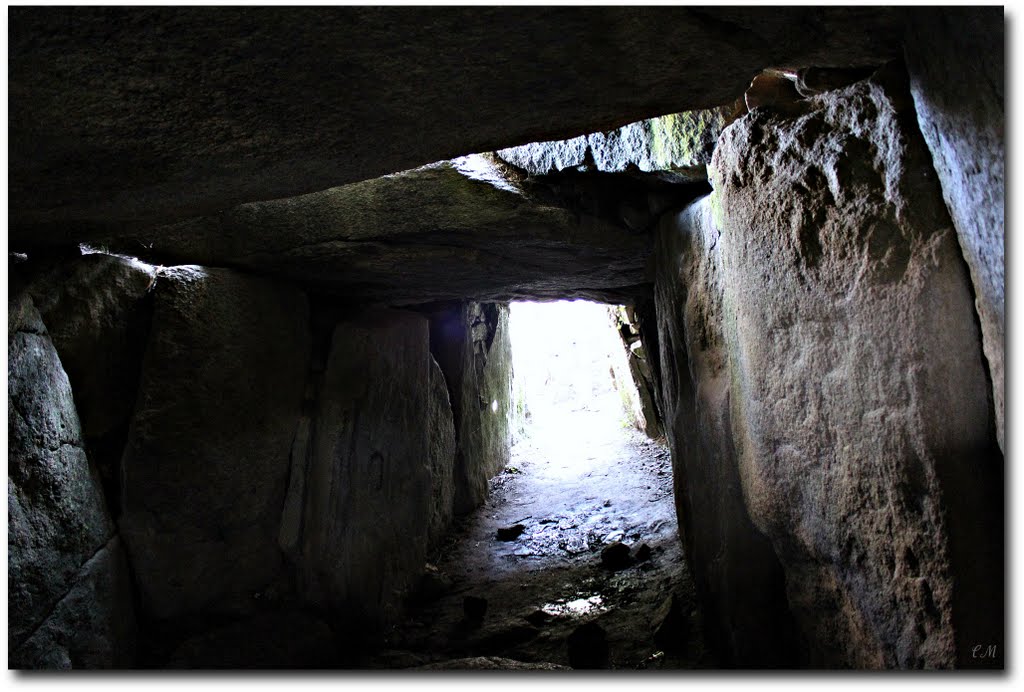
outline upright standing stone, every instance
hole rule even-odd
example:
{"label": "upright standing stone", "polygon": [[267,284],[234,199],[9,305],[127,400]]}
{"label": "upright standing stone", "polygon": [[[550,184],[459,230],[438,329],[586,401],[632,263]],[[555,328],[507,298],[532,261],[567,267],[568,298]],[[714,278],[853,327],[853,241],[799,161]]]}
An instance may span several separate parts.
{"label": "upright standing stone", "polygon": [[1005,253],[1004,206],[1005,193],[1004,12],[1002,7],[942,7],[909,13],[909,28],[905,51],[918,123],[929,148],[947,206],[971,274],[992,387],[999,443],[1004,448]]}
{"label": "upright standing stone", "polygon": [[510,458],[510,421],[512,413],[512,363],[507,304],[466,302],[438,311],[431,316],[431,346],[448,384],[455,421],[457,448],[455,468],[455,513],[465,514],[481,504],[487,495],[487,481],[507,465]]}
{"label": "upright standing stone", "polygon": [[224,269],[177,267],[163,271],[156,291],[153,324],[144,360],[139,395],[123,460],[123,514],[121,523],[146,615],[163,619],[208,610],[245,610],[254,596],[276,576],[282,559],[277,539],[289,468],[289,454],[300,413],[310,350],[307,301],[298,290]]}
{"label": "upright standing stone", "polygon": [[299,576],[304,599],[338,614],[343,627],[376,629],[395,616],[403,595],[424,567],[432,504],[430,444],[430,376],[429,327],[426,318],[414,313],[383,309],[340,324],[335,328],[316,413],[316,429],[308,478]]}
{"label": "upright standing stone", "polygon": [[813,665],[867,667],[947,667],[970,664],[970,639],[1001,641],[1002,629],[977,624],[977,612],[1001,617],[1001,598],[984,590],[1001,581],[1002,563],[992,538],[1002,524],[992,514],[1000,496],[986,488],[987,479],[1000,467],[968,277],[925,145],[918,131],[905,75],[891,67],[860,83],[810,99],[802,115],[783,117],[760,108],[725,131],[714,156],[714,204],[720,206],[725,332],[729,350],[732,427],[741,488],[753,522],[770,540],[785,570],[788,600]]}
{"label": "upright standing stone", "polygon": [[132,664],[134,619],[131,588],[96,473],[90,468],[82,442],[80,425],[68,379],[32,300],[24,293],[11,297],[8,308],[8,591],[8,655],[11,668],[111,667]]}

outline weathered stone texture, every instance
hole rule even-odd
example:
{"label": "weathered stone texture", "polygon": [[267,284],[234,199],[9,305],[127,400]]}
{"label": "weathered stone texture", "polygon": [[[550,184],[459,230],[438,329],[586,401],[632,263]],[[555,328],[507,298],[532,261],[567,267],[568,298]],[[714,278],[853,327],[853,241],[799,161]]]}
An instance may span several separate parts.
{"label": "weathered stone texture", "polygon": [[277,539],[289,468],[289,454],[300,412],[310,350],[307,298],[292,288],[222,269],[176,267],[163,270],[156,289],[153,324],[144,360],[139,394],[123,460],[123,514],[120,524],[136,576],[143,608],[150,617],[167,618],[203,610],[246,610],[253,596],[275,576],[282,561]]}
{"label": "weathered stone texture", "polygon": [[430,443],[431,363],[428,320],[415,313],[381,310],[339,324],[334,332],[316,414],[316,429],[306,487],[302,552],[299,562],[300,593],[306,601],[335,613],[346,629],[368,627],[373,631],[393,619],[409,586],[422,570],[425,561],[432,502]]}
{"label": "weathered stone texture", "polygon": [[[670,429],[697,423],[698,430],[673,441],[683,526],[696,570],[709,585],[727,629],[752,599],[764,593],[765,582],[715,572],[725,565],[753,564],[778,588],[774,559],[780,563],[804,665],[865,667],[945,667],[968,664],[961,628],[966,603],[989,614],[1001,613],[1001,599],[979,591],[979,572],[998,582],[1002,563],[994,562],[986,533],[1000,526],[985,503],[999,503],[982,480],[1001,472],[1001,458],[994,449],[979,335],[973,319],[968,281],[923,141],[917,131],[907,87],[893,70],[809,100],[795,118],[759,108],[724,131],[713,161],[713,196],[662,229],[659,281],[663,392]],[[686,506],[700,492],[732,502],[711,513],[713,526],[730,521],[719,544],[705,536],[708,515]],[[669,356],[682,352],[676,320],[684,325],[686,361]],[[752,542],[762,559],[732,552]],[[690,382],[676,370],[687,362]],[[778,643],[772,636],[753,651]],[[670,284],[687,278],[685,290]]]}
{"label": "weathered stone texture", "polygon": [[[66,374],[31,298],[22,292],[12,297],[8,305],[8,609],[9,665],[14,668],[110,667],[130,659],[130,643],[119,636],[119,626],[131,627],[131,593],[126,587],[123,562],[107,565],[104,547],[114,532],[97,475],[91,469],[83,447],[80,425]],[[103,589],[94,589],[94,580],[110,577]],[[96,575],[96,562],[103,563],[103,575]],[[91,591],[95,599],[82,595]]]}
{"label": "weathered stone texture", "polygon": [[545,662],[524,662],[512,659],[493,656],[456,659],[423,665],[415,667],[415,670],[429,671],[442,670],[517,670],[572,671],[571,667]]}
{"label": "weathered stone texture", "polygon": [[[629,371],[628,377],[635,391],[635,401],[631,390],[630,397],[634,410],[635,426],[653,440],[662,435],[662,424],[656,401],[656,384],[648,353],[650,349],[643,343],[640,331],[640,322],[633,307],[620,307],[610,308],[612,323],[619,335],[625,349]],[[657,346],[652,353],[657,354]]]}
{"label": "weathered stone texture", "polygon": [[12,668],[55,669],[107,669],[130,668],[135,665],[137,634],[131,577],[120,540],[114,537],[83,565],[70,589],[41,624],[23,644],[11,652],[9,663]]}
{"label": "weathered stone texture", "polygon": [[736,7],[464,7],[58,8],[22,7],[11,11],[9,37],[11,246],[17,248],[81,240],[90,232],[126,226],[140,227],[220,211],[246,202],[300,195],[464,154],[612,129],[654,115],[714,107],[738,98],[753,74],[768,65],[877,64],[899,53],[899,13],[886,8]]}
{"label": "weathered stone texture", "polygon": [[138,368],[141,361],[148,320],[141,302],[156,282],[156,268],[131,259],[104,254],[88,254],[77,258],[54,262],[42,262],[26,287],[43,319],[72,386],[84,436],[102,437],[130,419],[138,384]]}
{"label": "weathered stone texture", "polygon": [[487,481],[507,465],[510,458],[510,434],[513,411],[512,390],[512,363],[507,304],[465,302],[431,314],[431,348],[445,376],[450,395],[455,424],[457,449],[454,473],[455,489],[455,513],[465,514],[481,504],[487,495]]}
{"label": "weathered stone texture", "polygon": [[484,156],[472,156],[298,197],[243,205],[215,216],[196,218],[170,226],[109,238],[109,243],[126,251],[142,246],[165,261],[234,266],[263,274],[277,275],[350,300],[393,305],[493,296],[578,294],[584,296],[625,289],[650,281],[647,268],[651,245],[648,235],[633,233],[618,218],[579,209],[518,187]]}
{"label": "weathered stone texture", "polygon": [[454,467],[457,448],[452,408],[444,375],[436,361],[431,355],[429,366],[429,388],[428,405],[429,455],[431,474],[431,502],[428,535],[428,549],[432,550],[440,545],[450,527],[454,513],[455,490]]}
{"label": "weathered stone texture", "polygon": [[129,258],[102,254],[33,259],[15,268],[16,281],[33,300],[43,319],[70,382],[82,429],[82,435],[90,462],[99,473],[108,505],[114,520],[119,516],[121,456],[137,393],[142,360],[147,338],[152,304],[149,298],[157,277],[157,268]]}
{"label": "weathered stone texture", "polygon": [[659,399],[667,437],[672,451],[676,506],[681,534],[702,603],[706,633],[710,643],[728,664],[744,667],[786,667],[795,665],[794,626],[786,603],[784,573],[767,538],[752,523],[743,496],[733,441],[730,354],[723,332],[725,315],[723,299],[727,284],[721,262],[720,231],[713,219],[708,198],[664,219],[658,234],[656,297]]}
{"label": "weathered stone texture", "polygon": [[918,122],[932,156],[944,196],[971,274],[991,380],[999,442],[1004,447],[1005,326],[1004,223],[1005,176],[1004,27],[1003,7],[946,7],[908,13],[908,33],[905,51]]}
{"label": "weathered stone texture", "polygon": [[635,171],[660,174],[663,179],[679,182],[691,182],[707,180],[706,168],[721,130],[733,119],[738,106],[730,105],[711,109],[670,114],[629,124],[615,130],[584,135],[567,140],[540,142],[500,150],[495,153],[500,159],[532,175],[545,175],[566,170],[612,173]]}

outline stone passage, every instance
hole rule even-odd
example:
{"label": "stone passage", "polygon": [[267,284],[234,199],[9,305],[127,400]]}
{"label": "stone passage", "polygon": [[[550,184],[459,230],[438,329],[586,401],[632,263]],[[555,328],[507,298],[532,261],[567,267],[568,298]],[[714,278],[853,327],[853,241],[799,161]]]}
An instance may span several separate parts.
{"label": "stone passage", "polygon": [[508,466],[490,481],[488,499],[460,522],[452,537],[439,548],[413,596],[411,614],[388,633],[385,651],[369,651],[360,664],[373,667],[461,668],[470,657],[489,656],[530,663],[580,668],[648,669],[714,667],[716,660],[705,646],[696,593],[679,543],[672,494],[672,476],[668,448],[637,430],[631,402],[619,395],[616,371],[629,373],[610,307],[596,304],[557,303],[553,304],[514,304],[511,309],[513,361],[516,365],[517,437]]}
{"label": "stone passage", "polygon": [[[1003,11],[997,7],[684,7],[507,8],[13,8],[9,14],[8,501],[9,660],[12,668],[327,668],[432,665],[458,667],[1004,668],[1005,332]],[[635,442],[612,440],[618,421],[590,418],[585,432],[518,440],[523,414],[511,344],[510,303],[569,299],[614,304],[615,380],[635,392],[619,404]],[[539,563],[573,576],[558,586],[530,570]],[[483,553],[449,540],[487,532]],[[575,490],[562,495],[546,491],[557,476]],[[444,661],[425,652],[441,636]],[[642,431],[668,449],[635,443]],[[581,453],[585,471],[562,468]]]}

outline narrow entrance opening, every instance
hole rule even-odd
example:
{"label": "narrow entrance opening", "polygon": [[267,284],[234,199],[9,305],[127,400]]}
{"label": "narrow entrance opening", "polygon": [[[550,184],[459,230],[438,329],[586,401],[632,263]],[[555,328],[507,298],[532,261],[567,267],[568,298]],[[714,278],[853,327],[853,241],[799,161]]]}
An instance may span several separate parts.
{"label": "narrow entrance opening", "polygon": [[512,353],[515,432],[510,463],[490,481],[488,499],[464,521],[436,562],[436,575],[446,581],[445,595],[422,606],[391,645],[404,649],[451,657],[494,656],[526,663],[554,664],[579,668],[691,668],[709,665],[697,621],[696,592],[682,553],[676,521],[670,455],[662,440],[648,438],[641,399],[635,380],[642,351],[637,331],[628,328],[630,312],[619,307],[578,300],[510,304],[509,329]]}
{"label": "narrow entrance opening", "polygon": [[535,303],[519,302],[510,304],[510,333],[512,344],[518,434],[558,451],[565,445],[565,463],[586,466],[586,456],[568,453],[579,446],[578,441],[595,437],[621,437],[623,428],[644,428],[644,416],[637,387],[630,372],[627,350],[615,326],[615,315],[622,307],[577,300]]}

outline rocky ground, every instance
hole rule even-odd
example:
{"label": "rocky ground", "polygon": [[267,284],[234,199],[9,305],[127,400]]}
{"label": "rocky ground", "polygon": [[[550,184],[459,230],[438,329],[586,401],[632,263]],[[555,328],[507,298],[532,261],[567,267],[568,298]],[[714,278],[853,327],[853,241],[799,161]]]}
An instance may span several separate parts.
{"label": "rocky ground", "polygon": [[475,657],[499,657],[527,663],[546,663],[580,668],[681,669],[714,667],[714,661],[703,645],[693,584],[682,555],[672,498],[671,464],[667,448],[624,425],[619,411],[599,408],[590,402],[559,417],[534,417],[547,423],[532,425],[514,447],[512,463],[492,481],[488,502],[463,520],[436,561],[436,571],[425,580],[419,601],[407,620],[389,632],[387,649],[365,661],[368,667],[504,667],[512,664],[491,659],[466,661]]}

